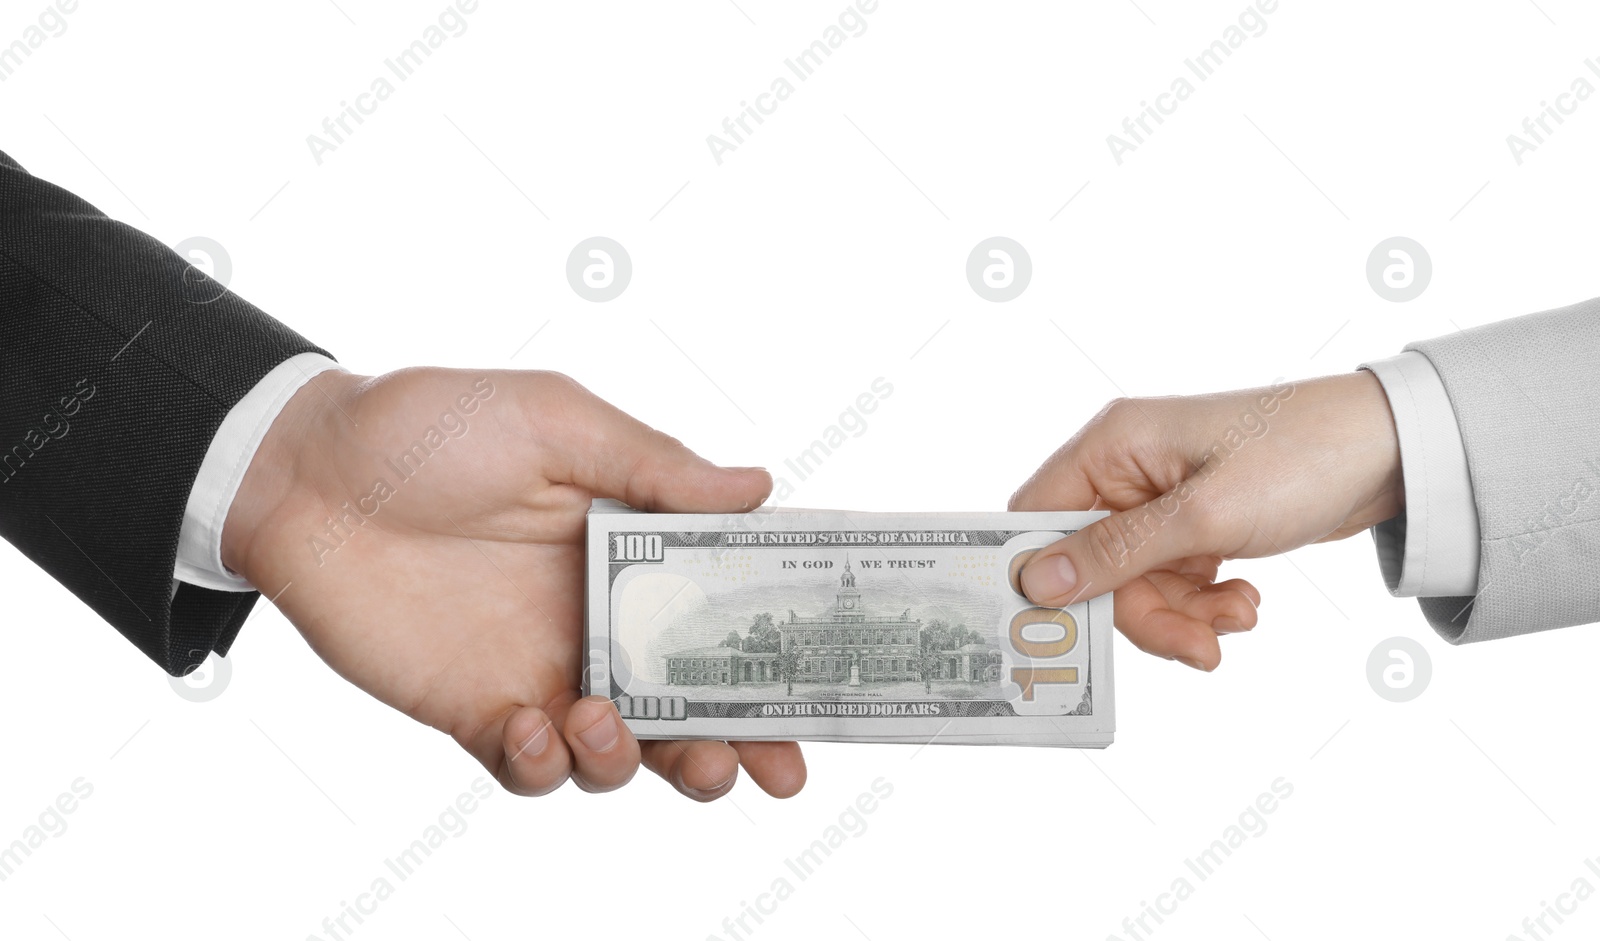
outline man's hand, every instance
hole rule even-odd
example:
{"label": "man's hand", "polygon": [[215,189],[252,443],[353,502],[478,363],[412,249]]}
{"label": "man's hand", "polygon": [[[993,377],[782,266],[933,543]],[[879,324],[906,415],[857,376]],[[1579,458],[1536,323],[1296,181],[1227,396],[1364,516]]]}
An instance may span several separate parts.
{"label": "man's hand", "polygon": [[1105,509],[1121,511],[1035,554],[1020,573],[1023,590],[1035,603],[1057,607],[1115,590],[1116,625],[1140,649],[1205,670],[1215,669],[1221,658],[1219,635],[1254,628],[1261,594],[1246,580],[1215,581],[1223,559],[1279,554],[1310,543],[1344,538],[1393,517],[1403,509],[1404,493],[1396,432],[1384,392],[1370,372],[1359,372],[1286,385],[1213,395],[1114,401],[1051,457],[1011,498],[1010,510]]}
{"label": "man's hand", "polygon": [[629,782],[641,761],[692,799],[715,800],[733,787],[741,763],[763,789],[779,798],[797,794],[805,780],[804,762],[796,743],[636,742],[608,700],[581,697],[585,515],[592,497],[614,497],[638,508],[674,512],[739,512],[760,505],[773,485],[764,469],[717,467],[556,373],[417,368],[372,378],[325,371],[302,388],[276,420],[247,472],[223,529],[223,562],[275,601],[320,656],[346,679],[405,714],[449,734],[515,794],[545,795],[571,777],[584,791],[608,791]]}

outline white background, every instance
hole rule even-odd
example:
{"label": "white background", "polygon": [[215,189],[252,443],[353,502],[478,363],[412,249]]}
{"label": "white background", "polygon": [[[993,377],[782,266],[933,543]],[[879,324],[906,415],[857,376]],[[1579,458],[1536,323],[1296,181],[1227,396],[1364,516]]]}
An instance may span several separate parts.
{"label": "white background", "polygon": [[[1600,56],[1594,11],[1573,0],[1444,5],[1288,1],[1120,167],[1104,140],[1239,16],[1243,1],[939,5],[890,0],[719,167],[704,141],[836,18],[844,2],[529,5],[490,0],[319,167],[305,140],[435,19],[444,2],[88,3],[0,86],[0,150],[169,244],[205,235],[232,254],[232,287],[364,373],[412,364],[559,369],[718,461],[768,465],[797,486],[789,505],[885,510],[998,509],[1033,468],[1111,396],[1202,392],[1345,370],[1412,340],[1594,296],[1597,102],[1587,101],[1519,167],[1504,140]],[[1228,640],[1214,676],[1143,656],[1118,638],[1118,742],[1107,751],[811,745],[809,787],[782,803],[743,781],[729,799],[700,807],[646,774],[620,793],[519,800],[499,792],[358,928],[355,938],[729,937],[722,923],[786,876],[795,891],[745,937],[1129,936],[1122,923],[1185,875],[1195,892],[1152,930],[1157,938],[1505,937],[1584,875],[1596,832],[1589,740],[1599,635],[1585,627],[1456,649],[1435,638],[1412,602],[1388,598],[1364,537],[1228,568],[1263,587],[1260,628]],[[214,702],[185,702],[158,669],[45,575],[7,548],[0,842],[10,842],[80,776],[94,792],[0,888],[0,932],[9,938],[314,937],[339,913],[482,772],[454,743],[368,699],[324,668],[275,609],[260,603],[234,649],[232,682]],[[567,252],[589,235],[614,237],[632,253],[633,284],[609,304],[580,300],[563,276]],[[990,235],[1014,237],[1032,253],[1034,282],[1014,302],[988,303],[965,284],[966,254]],[[1419,639],[1433,657],[1433,683],[1415,702],[1390,704],[1369,689],[1364,664],[1377,643],[1396,635]],[[1433,284],[1409,304],[1380,300],[1364,278],[1367,253],[1393,234],[1418,239],[1433,256]],[[782,468],[878,376],[895,388],[868,424],[803,484]],[[1184,867],[1281,776],[1294,792],[1209,880]],[[879,777],[894,791],[807,881],[784,868]],[[20,37],[44,0],[5,0],[0,43]],[[1556,936],[1600,932],[1600,902],[1586,901]]]}

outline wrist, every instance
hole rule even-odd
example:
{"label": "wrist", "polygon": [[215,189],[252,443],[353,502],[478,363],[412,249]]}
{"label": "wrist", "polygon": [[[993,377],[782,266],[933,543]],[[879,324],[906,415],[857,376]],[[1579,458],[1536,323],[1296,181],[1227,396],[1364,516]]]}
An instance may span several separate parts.
{"label": "wrist", "polygon": [[225,568],[258,585],[252,574],[258,567],[257,553],[261,531],[295,493],[304,489],[311,477],[307,459],[324,452],[340,432],[340,423],[350,424],[356,390],[366,378],[331,369],[309,379],[287,401],[259,445],[231,503],[221,536],[220,556]]}
{"label": "wrist", "polygon": [[1404,509],[1405,493],[1402,461],[1397,428],[1386,391],[1376,376],[1369,370],[1360,369],[1336,378],[1340,385],[1340,398],[1357,418],[1358,425],[1352,432],[1350,445],[1351,455],[1363,468],[1365,485],[1372,497],[1371,505],[1378,522],[1397,516]]}

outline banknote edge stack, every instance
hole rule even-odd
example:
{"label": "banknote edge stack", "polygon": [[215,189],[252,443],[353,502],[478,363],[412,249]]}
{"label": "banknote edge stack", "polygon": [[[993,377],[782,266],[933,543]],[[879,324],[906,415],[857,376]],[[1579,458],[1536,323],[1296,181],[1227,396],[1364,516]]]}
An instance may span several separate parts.
{"label": "banknote edge stack", "polygon": [[[754,531],[785,528],[772,522],[834,516],[880,524],[937,526],[953,520],[982,519],[988,527],[996,521],[1011,522],[1018,531],[1034,533],[1062,533],[1075,531],[1108,514],[1103,511],[1059,511],[1008,513],[994,511],[895,513],[796,508],[761,508],[748,514],[662,514],[641,512],[614,500],[596,500],[589,512],[586,537],[584,634],[586,654],[582,692],[612,697],[610,625],[599,611],[609,607],[609,536],[620,516],[649,516],[664,530],[673,530],[686,521],[726,520],[724,528]],[[1104,748],[1113,742],[1115,731],[1115,691],[1112,633],[1112,597],[1108,594],[1069,605],[1087,617],[1094,690],[1091,728],[1081,728],[1082,717],[1058,716],[1048,722],[1049,728],[1024,730],[975,731],[973,724],[992,720],[969,716],[964,731],[941,730],[911,734],[839,734],[826,730],[826,722],[817,721],[824,731],[790,730],[784,734],[725,734],[690,730],[690,723],[668,723],[631,715],[631,696],[614,697],[630,730],[640,739],[781,740],[925,744],[977,744]]]}

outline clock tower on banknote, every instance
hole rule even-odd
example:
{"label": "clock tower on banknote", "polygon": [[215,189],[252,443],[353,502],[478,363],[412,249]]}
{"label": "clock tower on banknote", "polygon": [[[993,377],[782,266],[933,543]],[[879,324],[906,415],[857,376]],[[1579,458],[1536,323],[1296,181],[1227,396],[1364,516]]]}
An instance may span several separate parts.
{"label": "clock tower on banknote", "polygon": [[833,615],[834,621],[861,621],[865,619],[861,609],[860,593],[856,586],[855,579],[847,555],[844,570],[841,576],[841,583],[836,596],[836,603]]}

